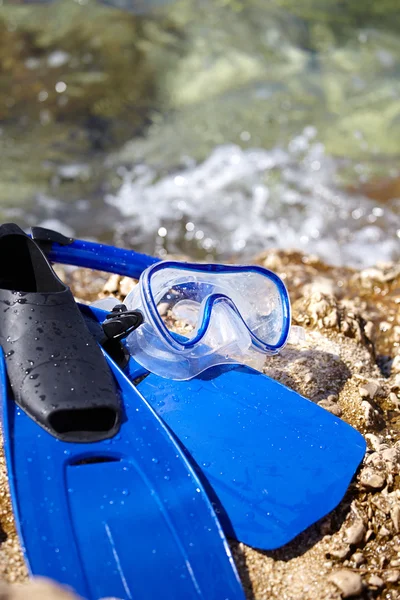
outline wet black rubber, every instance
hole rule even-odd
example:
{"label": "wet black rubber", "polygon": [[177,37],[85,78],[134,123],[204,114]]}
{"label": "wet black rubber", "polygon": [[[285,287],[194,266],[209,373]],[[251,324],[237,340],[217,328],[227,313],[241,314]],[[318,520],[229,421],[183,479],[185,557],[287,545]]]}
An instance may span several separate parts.
{"label": "wet black rubber", "polygon": [[15,401],[31,418],[56,437],[65,441],[78,442],[93,442],[112,437],[119,431],[121,419],[121,404],[114,380],[98,345],[88,329],[70,290],[57,276],[39,246],[15,224],[5,224],[0,227],[0,343],[5,355],[8,375]]}

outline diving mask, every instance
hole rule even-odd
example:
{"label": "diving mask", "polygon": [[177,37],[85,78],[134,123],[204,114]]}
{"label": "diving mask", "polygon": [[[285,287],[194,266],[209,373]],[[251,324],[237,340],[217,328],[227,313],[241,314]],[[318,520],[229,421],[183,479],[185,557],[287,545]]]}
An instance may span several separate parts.
{"label": "diving mask", "polygon": [[165,261],[150,266],[142,273],[138,284],[127,296],[125,302],[128,311],[140,311],[143,321],[127,335],[125,343],[129,352],[139,364],[149,371],[170,379],[186,381],[213,366],[223,364],[245,364],[261,370],[267,354],[275,354],[286,344],[290,327],[290,302],[284,283],[276,274],[259,266],[247,266],[188,263]]}

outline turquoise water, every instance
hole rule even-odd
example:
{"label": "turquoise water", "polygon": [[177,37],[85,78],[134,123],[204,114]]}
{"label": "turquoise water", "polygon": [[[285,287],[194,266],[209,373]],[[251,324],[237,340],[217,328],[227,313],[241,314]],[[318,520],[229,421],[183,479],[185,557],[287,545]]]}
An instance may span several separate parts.
{"label": "turquoise water", "polygon": [[4,1],[0,6],[0,215],[3,220],[15,219],[25,227],[40,222],[79,236],[89,236],[132,246],[147,251],[183,253],[199,258],[246,258],[267,247],[292,247],[319,254],[327,261],[362,266],[400,257],[400,17],[395,2],[358,2],[263,0],[184,0],[126,12],[89,1],[62,0],[47,6]]}

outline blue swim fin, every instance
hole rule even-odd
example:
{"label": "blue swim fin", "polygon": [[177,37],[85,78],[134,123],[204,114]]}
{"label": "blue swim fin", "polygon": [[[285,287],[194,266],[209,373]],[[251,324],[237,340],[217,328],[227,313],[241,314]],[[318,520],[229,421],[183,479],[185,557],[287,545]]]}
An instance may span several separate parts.
{"label": "blue swim fin", "polygon": [[[199,476],[214,506],[226,534],[251,546],[266,550],[275,549],[287,543],[309,526],[334,509],[343,497],[356,470],[365,454],[366,444],[362,435],[345,422],[288,388],[259,372],[243,366],[219,366],[209,370],[188,381],[172,381],[149,373],[136,387],[174,434]],[[125,370],[131,381],[147,374],[132,358]],[[108,313],[98,308],[84,306],[80,308],[100,324]]]}
{"label": "blue swim fin", "polygon": [[254,547],[267,550],[275,549],[285,544],[336,507],[343,497],[355,472],[365,453],[366,445],[362,436],[349,425],[300,395],[257,371],[241,366],[232,368],[217,367],[189,382],[169,381],[151,374],[137,386],[139,390],[181,442],[211,499],[226,534]]}
{"label": "blue swim fin", "polygon": [[[263,549],[274,549],[288,542],[307,527],[331,511],[341,500],[365,453],[366,445],[364,438],[349,425],[293,391],[264,375],[245,367],[216,367],[189,381],[172,381],[149,374],[136,386],[174,434],[194,466],[207,490],[226,533],[249,545]],[[50,260],[136,277],[158,259],[132,251],[79,240],[70,239],[48,230],[33,227],[32,236],[43,244]],[[125,371],[132,381],[147,373],[131,358]],[[100,324],[107,314],[99,309],[85,309]]]}
{"label": "blue swim fin", "polygon": [[124,407],[124,416],[120,431],[114,438],[85,444],[60,441],[39,426],[14,403],[8,383],[4,358],[0,348],[0,392],[2,404],[3,433],[12,500],[20,539],[29,569],[32,574],[50,577],[70,586],[83,597],[92,600],[104,597],[113,597],[128,600],[133,599],[163,598],[171,600],[245,600],[225,537],[199,481],[166,428],[135,388],[110,358],[106,357],[115,379]]}

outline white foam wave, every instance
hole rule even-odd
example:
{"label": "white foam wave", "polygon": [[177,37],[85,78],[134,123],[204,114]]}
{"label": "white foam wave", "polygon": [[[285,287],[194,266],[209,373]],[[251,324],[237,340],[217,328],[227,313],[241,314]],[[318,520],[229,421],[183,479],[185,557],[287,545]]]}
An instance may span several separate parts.
{"label": "white foam wave", "polygon": [[300,135],[291,141],[287,149],[243,149],[234,145],[224,145],[216,148],[203,163],[183,169],[160,179],[155,170],[143,164],[126,171],[123,183],[117,194],[106,196],[106,202],[119,210],[124,217],[123,234],[137,246],[151,239],[170,252],[199,253],[221,259],[249,257],[269,247],[294,248],[317,254],[328,263],[363,267],[400,257],[400,222],[398,214],[361,195],[352,195],[333,183],[337,178],[337,166],[333,159],[326,155],[322,144],[313,141],[315,129],[308,126]]}

